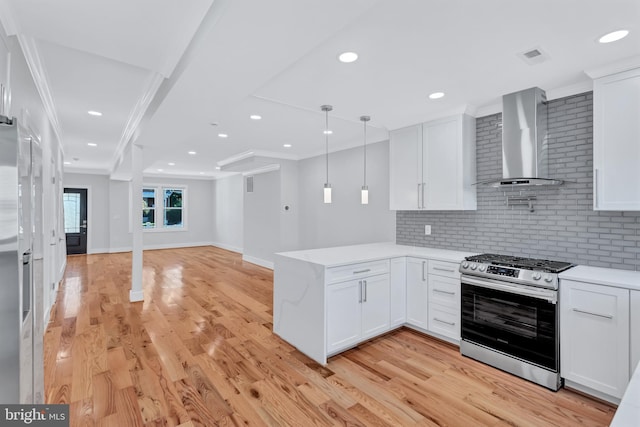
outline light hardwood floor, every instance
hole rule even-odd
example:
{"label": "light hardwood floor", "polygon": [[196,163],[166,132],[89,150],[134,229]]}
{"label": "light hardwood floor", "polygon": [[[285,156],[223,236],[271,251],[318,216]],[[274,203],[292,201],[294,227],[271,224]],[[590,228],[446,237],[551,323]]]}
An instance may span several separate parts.
{"label": "light hardwood floor", "polygon": [[128,303],[131,254],[109,254],[70,257],[45,336],[45,387],[47,403],[70,403],[71,425],[119,426],[308,425],[389,426],[604,426],[610,423],[615,408],[563,389],[556,393],[461,356],[457,348],[405,328],[388,334],[332,358],[326,367],[319,366],[272,333],[272,271],[242,261],[238,254],[211,247],[179,249],[144,252],[144,303]]}

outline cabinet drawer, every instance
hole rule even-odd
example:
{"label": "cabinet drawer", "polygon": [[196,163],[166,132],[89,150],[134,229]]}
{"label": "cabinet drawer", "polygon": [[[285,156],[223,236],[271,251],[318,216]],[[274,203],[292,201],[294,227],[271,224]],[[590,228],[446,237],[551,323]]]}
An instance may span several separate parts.
{"label": "cabinet drawer", "polygon": [[459,263],[455,263],[443,261],[429,260],[428,267],[428,273],[443,276],[455,278],[460,278],[459,267]]}
{"label": "cabinet drawer", "polygon": [[459,311],[455,310],[435,304],[429,304],[429,314],[428,327],[429,331],[451,338],[455,340],[460,340],[460,315]]}
{"label": "cabinet drawer", "polygon": [[336,267],[331,267],[326,270],[326,284],[335,283],[375,275],[389,273],[389,260],[381,260],[370,262],[353,264]]}
{"label": "cabinet drawer", "polygon": [[429,290],[428,301],[431,303],[436,303],[454,309],[459,310],[461,298],[460,291],[460,281],[456,278],[445,277],[433,275],[429,275],[429,285],[428,283]]}

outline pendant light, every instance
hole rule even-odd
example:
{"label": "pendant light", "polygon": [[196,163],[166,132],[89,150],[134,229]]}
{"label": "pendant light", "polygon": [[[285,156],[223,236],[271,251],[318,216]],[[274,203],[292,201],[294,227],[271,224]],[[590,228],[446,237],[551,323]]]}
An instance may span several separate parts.
{"label": "pendant light", "polygon": [[367,140],[366,136],[367,122],[370,121],[370,116],[361,116],[360,119],[363,123],[364,135],[364,142],[363,146],[364,152],[364,176],[363,185],[361,188],[361,204],[369,204],[369,196],[368,187],[366,181],[366,175],[367,155],[366,148]]}
{"label": "pendant light", "polygon": [[324,203],[328,204],[332,203],[332,190],[331,186],[329,182],[329,156],[328,145],[329,135],[332,133],[329,129],[328,113],[333,110],[331,105],[322,105],[321,110],[325,112],[325,128],[324,132],[325,136],[326,154],[326,180],[324,186]]}

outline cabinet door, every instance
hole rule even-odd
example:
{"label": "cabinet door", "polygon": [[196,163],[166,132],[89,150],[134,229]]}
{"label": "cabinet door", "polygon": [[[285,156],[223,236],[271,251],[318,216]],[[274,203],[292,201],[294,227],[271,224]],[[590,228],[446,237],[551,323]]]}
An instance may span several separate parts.
{"label": "cabinet door", "polygon": [[629,379],[629,290],[618,288],[563,280],[560,287],[561,329],[561,374],[566,379],[614,397],[621,399]]}
{"label": "cabinet door", "polygon": [[361,322],[360,303],[361,297],[361,280],[354,280],[332,285],[327,287],[327,354],[331,354],[339,350],[346,348],[360,340]]}
{"label": "cabinet door", "polygon": [[416,258],[407,258],[407,278],[406,283],[407,297],[407,323],[414,326],[422,328],[426,330],[428,327],[428,293],[427,270],[427,260]]}
{"label": "cabinet door", "polygon": [[414,210],[421,209],[422,203],[422,167],[421,162],[422,140],[422,125],[416,125],[391,132],[390,137],[390,210]]}
{"label": "cabinet door", "polygon": [[362,339],[366,339],[373,336],[383,333],[389,329],[390,309],[389,299],[390,295],[390,284],[389,275],[379,275],[363,279],[363,294],[361,306],[362,320]]}
{"label": "cabinet door", "polygon": [[640,143],[640,89],[640,69],[631,70],[594,80],[594,210],[640,210]]}
{"label": "cabinet door", "polygon": [[448,210],[461,208],[462,186],[462,176],[461,129],[460,116],[423,124],[423,157],[424,207],[430,210]]}
{"label": "cabinet door", "polygon": [[390,305],[390,328],[400,326],[406,322],[406,258],[404,257],[391,259],[390,268]]}
{"label": "cabinet door", "polygon": [[640,361],[640,291],[631,290],[630,293],[630,332],[631,342],[630,340],[631,351],[630,355],[631,359],[630,372],[630,378]]}

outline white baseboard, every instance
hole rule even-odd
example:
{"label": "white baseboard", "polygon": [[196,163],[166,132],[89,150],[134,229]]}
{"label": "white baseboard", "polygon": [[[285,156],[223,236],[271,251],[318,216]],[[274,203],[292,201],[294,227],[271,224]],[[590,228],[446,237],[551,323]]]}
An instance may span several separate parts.
{"label": "white baseboard", "polygon": [[51,307],[48,307],[45,312],[44,314],[43,321],[43,327],[45,331],[46,331],[48,323],[49,323],[50,319]]}
{"label": "white baseboard", "polygon": [[110,249],[106,248],[95,248],[87,250],[87,254],[97,254],[110,253]]}
{"label": "white baseboard", "polygon": [[274,264],[273,262],[264,260],[256,257],[245,255],[243,255],[242,259],[247,262],[273,270],[274,268]]}
{"label": "white baseboard", "polygon": [[135,291],[134,290],[130,290],[129,298],[130,302],[135,302],[144,301],[144,294],[143,290],[139,290]]}
{"label": "white baseboard", "polygon": [[133,251],[131,247],[122,247],[120,248],[111,248],[109,249],[109,253],[116,253],[129,252]]}
{"label": "white baseboard", "polygon": [[58,276],[55,281],[58,283],[62,281],[64,277],[64,275],[66,268],[67,262],[65,257],[60,269],[58,273]]}
{"label": "white baseboard", "polygon": [[243,248],[233,246],[222,243],[216,242],[212,242],[211,245],[212,246],[227,250],[241,254],[243,252]]}

